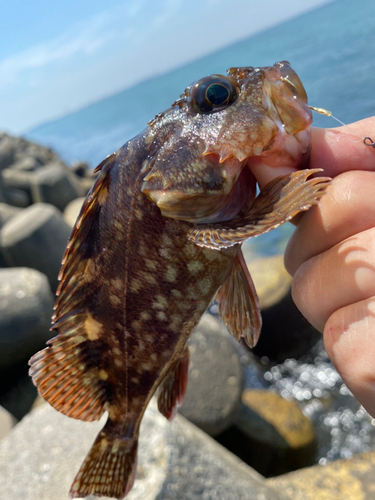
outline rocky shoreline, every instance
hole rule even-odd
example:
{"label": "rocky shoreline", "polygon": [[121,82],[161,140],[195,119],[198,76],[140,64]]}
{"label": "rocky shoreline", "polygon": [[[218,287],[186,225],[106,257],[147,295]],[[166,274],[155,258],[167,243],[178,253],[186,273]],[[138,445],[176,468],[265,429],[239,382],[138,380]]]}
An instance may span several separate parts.
{"label": "rocky shoreline", "polygon": [[[27,361],[51,336],[49,328],[62,255],[82,203],[95,178],[87,164],[80,161],[68,167],[51,149],[0,132],[0,374],[0,478],[0,497],[10,499],[62,499],[67,497],[68,486],[97,431],[97,426],[73,421],[59,414],[38,399],[36,391],[27,375]],[[255,357],[241,344],[237,344],[217,318],[214,305],[202,319],[190,341],[191,360],[187,395],[175,422],[171,425],[157,412],[153,402],[146,413],[137,480],[129,499],[256,499],[283,500],[291,497],[279,491],[276,478],[269,484],[263,476],[275,476],[313,464],[316,443],[311,423],[295,403],[260,388],[244,389],[246,365]],[[281,357],[302,352],[317,340],[317,334],[296,311],[290,297],[290,279],[283,269],[281,255],[249,264],[263,307],[264,329],[261,343],[255,352],[258,356]],[[253,468],[238,459],[208,436],[215,438]],[[279,327],[281,322],[283,331],[281,345]]]}

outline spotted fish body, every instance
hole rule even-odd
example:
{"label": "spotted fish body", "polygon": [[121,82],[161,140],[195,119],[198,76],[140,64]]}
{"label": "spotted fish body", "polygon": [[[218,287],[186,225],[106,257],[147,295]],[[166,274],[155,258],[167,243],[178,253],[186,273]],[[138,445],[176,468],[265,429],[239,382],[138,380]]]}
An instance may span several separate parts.
{"label": "spotted fish body", "polygon": [[[189,356],[186,340],[217,293],[220,315],[238,341],[242,335],[251,347],[259,336],[261,321],[255,290],[242,256],[240,243],[248,237],[270,230],[316,202],[327,184],[326,179],[307,179],[311,172],[301,171],[273,182],[254,200],[255,181],[246,165],[247,157],[264,154],[272,164],[283,154],[285,162],[299,163],[308,155],[310,114],[302,94],[301,110],[295,104],[297,126],[281,139],[275,116],[282,115],[284,102],[270,108],[268,94],[260,98],[262,90],[279,70],[281,79],[286,70],[296,76],[285,62],[270,68],[242,68],[229,70],[229,77],[214,77],[214,86],[205,90],[204,99],[213,94],[214,110],[193,97],[203,87],[189,87],[171,109],[156,118],[147,129],[105,160],[98,168],[98,177],[83,205],[64,256],[52,329],[58,334],[48,342],[48,347],[32,357],[30,373],[41,395],[55,408],[70,417],[90,421],[98,419],[107,410],[108,418],[75,478],[70,493],[70,497],[83,497],[90,494],[123,498],[131,488],[135,478],[137,446],[141,419],[151,397],[159,387],[158,408],[167,418],[172,419],[186,391]],[[290,109],[286,107],[286,121],[293,122]],[[294,93],[293,89],[282,89],[288,98]],[[240,121],[237,127],[233,121],[237,116]]]}

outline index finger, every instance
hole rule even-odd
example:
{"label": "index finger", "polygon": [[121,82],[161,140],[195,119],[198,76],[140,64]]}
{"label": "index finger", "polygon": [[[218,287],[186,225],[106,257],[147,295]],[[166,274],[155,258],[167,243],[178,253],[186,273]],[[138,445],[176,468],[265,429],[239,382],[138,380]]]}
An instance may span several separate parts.
{"label": "index finger", "polygon": [[371,137],[375,142],[375,117],[370,117],[347,126],[330,129],[326,129],[312,128],[312,147],[309,168],[322,168],[324,171],[324,175],[334,177],[344,172],[352,170],[375,170],[375,150],[371,147],[365,145],[363,141],[363,137]]}

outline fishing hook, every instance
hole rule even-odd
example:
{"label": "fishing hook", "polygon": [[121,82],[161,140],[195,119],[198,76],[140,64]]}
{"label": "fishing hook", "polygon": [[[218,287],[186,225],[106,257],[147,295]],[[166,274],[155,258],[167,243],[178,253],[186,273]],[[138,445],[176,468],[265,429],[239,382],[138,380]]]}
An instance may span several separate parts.
{"label": "fishing hook", "polygon": [[375,149],[375,144],[370,137],[365,137],[363,140],[364,144],[367,146],[369,146]]}

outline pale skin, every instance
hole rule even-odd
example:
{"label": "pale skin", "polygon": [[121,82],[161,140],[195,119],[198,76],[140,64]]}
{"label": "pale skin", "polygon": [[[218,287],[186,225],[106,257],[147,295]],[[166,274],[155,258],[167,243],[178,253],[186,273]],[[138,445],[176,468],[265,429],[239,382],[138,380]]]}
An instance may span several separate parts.
{"label": "pale skin", "polygon": [[[313,326],[323,333],[325,347],[330,358],[350,390],[371,415],[375,417],[375,149],[364,145],[362,138],[368,136],[375,140],[375,116],[349,125],[350,129],[343,127],[332,129],[312,129],[312,149],[309,168],[323,168],[322,174],[334,178],[333,182],[319,204],[298,218],[296,230],[288,244],[285,256],[285,267],[293,277],[292,294],[297,307]],[[294,170],[268,167],[257,161],[251,167],[261,187],[278,175],[289,173]]]}

